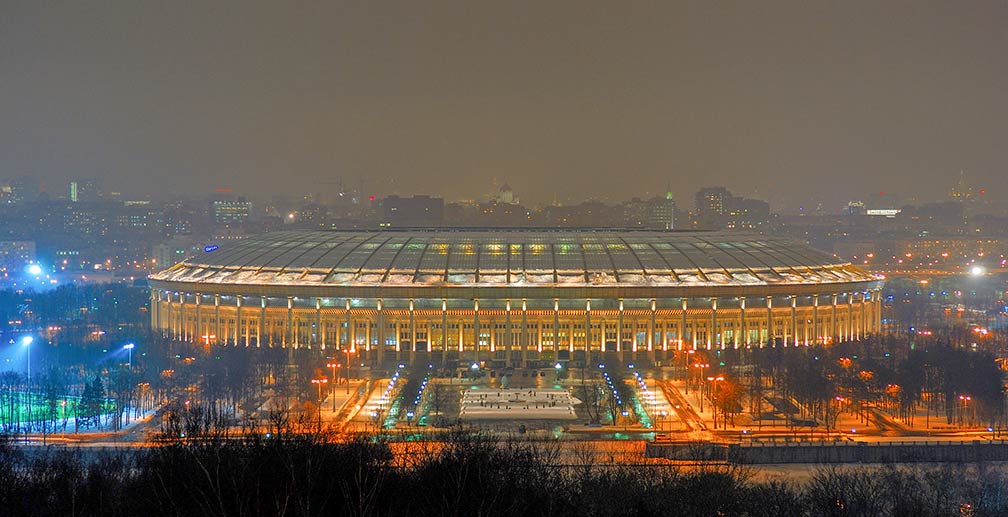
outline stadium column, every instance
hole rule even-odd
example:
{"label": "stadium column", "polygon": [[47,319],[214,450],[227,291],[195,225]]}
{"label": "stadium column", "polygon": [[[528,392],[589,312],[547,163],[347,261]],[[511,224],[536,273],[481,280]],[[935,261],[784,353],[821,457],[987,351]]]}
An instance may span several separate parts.
{"label": "stadium column", "polygon": [[767,323],[766,327],[767,331],[767,339],[772,347],[775,345],[774,327],[773,323],[772,302],[772,296],[766,296],[767,319]]}
{"label": "stadium column", "polygon": [[872,298],[872,294],[869,292],[863,292],[861,295],[861,336],[863,337],[868,334],[871,330],[870,326],[868,324],[868,304]]}
{"label": "stadium column", "polygon": [[293,316],[293,298],[289,296],[287,298],[287,303],[286,322],[284,326],[284,334],[282,340],[282,346],[286,347],[289,343],[293,342],[292,334]]}
{"label": "stadium column", "polygon": [[854,309],[853,311],[855,293],[848,293],[848,299],[847,332],[847,336],[848,342],[859,338],[855,334],[856,329],[854,319]]}
{"label": "stadium column", "polygon": [[[586,299],[585,322],[584,361],[582,364],[583,369],[590,359],[592,331],[591,326],[591,319],[590,315],[591,311],[591,306],[590,299]],[[604,341],[604,334],[603,336],[603,343]]]}
{"label": "stadium column", "polygon": [[157,329],[161,331],[163,336],[163,329],[161,320],[160,297],[160,290],[155,289],[151,291],[150,300],[151,309],[150,311],[151,319],[150,321],[152,329]]}
{"label": "stadium column", "polygon": [[812,318],[812,340],[814,344],[819,342],[819,330],[820,325],[818,316],[819,298],[819,294],[817,293],[813,295]]}
{"label": "stadium column", "polygon": [[382,299],[378,298],[376,301],[377,317],[378,342],[377,355],[377,365],[380,367],[384,360],[384,356],[386,344],[385,334],[386,330],[386,324],[384,320],[384,315],[382,305]]}
{"label": "stadium column", "polygon": [[512,346],[511,315],[511,304],[510,299],[505,299],[505,333],[504,333],[506,361],[505,363],[507,367],[513,367]]}
{"label": "stadium column", "polygon": [[180,314],[179,318],[180,338],[183,341],[189,341],[188,328],[186,324],[185,311],[186,302],[185,301],[185,292],[179,292],[180,302]]}
{"label": "stadium column", "polygon": [[489,344],[489,355],[491,361],[495,359],[496,344],[495,340],[496,332],[496,320],[492,315],[487,319],[490,320],[486,323],[489,330],[488,334]]}
{"label": "stadium column", "polygon": [[543,329],[544,323],[541,317],[537,319],[537,343],[536,348],[539,355],[538,358],[541,359],[541,356],[543,344]]}
{"label": "stadium column", "polygon": [[807,312],[803,310],[802,315],[802,329],[803,337],[802,339],[805,346],[809,346],[809,338],[810,334],[809,323]]}
{"label": "stadium column", "polygon": [[318,345],[317,348],[321,355],[322,349],[322,331],[321,308],[321,298],[316,296],[315,303],[315,329],[312,341],[312,345]]}
{"label": "stadium column", "polygon": [[[679,337],[680,345],[679,347],[681,351],[685,345],[687,318],[688,300],[685,296],[682,299],[681,317],[679,333]],[[695,342],[693,347],[695,350]]]}
{"label": "stadium column", "polygon": [[480,340],[479,315],[479,300],[474,298],[473,328],[474,346],[474,355],[476,364],[480,362],[480,348],[479,350]]}
{"label": "stadium column", "polygon": [[214,297],[215,326],[215,330],[214,337],[215,341],[219,339],[223,341],[223,337],[221,333],[222,329],[221,325],[220,304],[220,298],[221,298],[219,294],[215,294]]}
{"label": "stadium column", "polygon": [[743,295],[743,297],[739,297],[740,311],[740,318],[739,323],[740,329],[743,335],[743,344],[747,346],[751,345],[751,341],[748,330],[746,326],[745,312],[746,310],[746,299]]}
{"label": "stadium column", "polygon": [[833,343],[839,341],[837,333],[838,327],[837,321],[838,307],[837,303],[838,297],[838,293],[832,293],[832,306],[831,327],[831,331],[830,336]]}
{"label": "stadium column", "polygon": [[195,293],[195,333],[198,342],[200,340],[203,334],[202,330],[201,309],[201,303],[202,293]]}
{"label": "stadium column", "polygon": [[351,300],[348,296],[345,301],[345,321],[346,329],[345,340],[342,349],[352,351],[354,346],[355,338],[355,330],[353,327],[353,321],[351,315]]}
{"label": "stadium column", "polygon": [[261,296],[260,311],[260,315],[258,324],[257,337],[257,347],[261,347],[265,333],[266,323],[266,316],[267,296]]}
{"label": "stadium column", "polygon": [[[740,343],[739,336],[740,332],[744,331],[744,325],[742,325],[742,321],[741,310],[739,314],[739,319],[737,327],[733,329],[732,336],[732,343],[734,349],[738,349]],[[738,298],[738,299],[741,304],[741,298]]]}
{"label": "stadium column", "polygon": [[712,306],[710,324],[710,331],[708,332],[707,343],[707,349],[709,350],[718,344],[717,333],[717,298],[712,296],[711,300]]}
{"label": "stadium column", "polygon": [[559,339],[559,322],[558,299],[554,297],[553,324],[553,334],[552,343],[555,356],[555,359],[559,359],[560,344]]}
{"label": "stadium column", "polygon": [[791,295],[791,323],[790,336],[793,341],[794,347],[799,345],[798,333],[797,328],[797,298],[795,295]]}
{"label": "stadium column", "polygon": [[442,300],[441,321],[441,331],[442,353],[442,368],[447,362],[448,337],[447,320],[447,300],[443,298]]}
{"label": "stadium column", "polygon": [[623,299],[618,299],[618,310],[617,331],[616,350],[621,361],[625,359],[622,357],[623,334],[623,315],[624,308]]}
{"label": "stadium column", "polygon": [[655,359],[654,342],[656,308],[656,298],[650,298],[650,307],[648,325],[648,335],[646,343],[647,343],[648,356],[650,361],[654,362]]}
{"label": "stadium column", "polygon": [[234,334],[234,342],[235,346],[239,345],[241,340],[242,322],[241,323],[242,301],[242,295],[236,295],[235,317]]}
{"label": "stadium column", "polygon": [[876,292],[874,308],[875,314],[874,318],[875,320],[875,331],[881,333],[882,329],[882,304],[881,289],[877,289]]}
{"label": "stadium column", "polygon": [[568,328],[568,345],[569,359],[573,361],[575,347],[574,342],[575,327],[576,325],[572,318],[567,324]]}
{"label": "stadium column", "polygon": [[411,365],[415,362],[415,356],[417,348],[416,341],[415,310],[414,312],[414,301],[411,297],[409,300],[408,312],[409,320],[410,346],[409,353],[409,361]]}
{"label": "stadium column", "polygon": [[522,298],[521,325],[520,341],[521,355],[521,367],[525,369],[527,360],[528,337],[527,330],[527,299]]}

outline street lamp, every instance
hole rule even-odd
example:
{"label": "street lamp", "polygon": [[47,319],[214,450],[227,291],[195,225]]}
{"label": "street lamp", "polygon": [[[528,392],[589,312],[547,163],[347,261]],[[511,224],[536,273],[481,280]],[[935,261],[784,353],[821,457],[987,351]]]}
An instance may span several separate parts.
{"label": "street lamp", "polygon": [[21,338],[21,342],[22,346],[26,347],[27,353],[27,361],[26,365],[27,375],[27,382],[30,386],[30,345],[33,343],[34,339],[32,336],[25,336]]}
{"label": "street lamp", "polygon": [[696,353],[696,350],[690,349],[688,350],[684,350],[684,380],[686,384],[686,393],[688,396],[689,382],[689,361],[692,354]]}
{"label": "street lamp", "polygon": [[352,349],[345,349],[343,350],[346,355],[346,394],[350,394],[350,385],[349,381],[350,377],[350,356],[356,352]]}
{"label": "street lamp", "polygon": [[132,369],[132,350],[134,349],[135,345],[134,343],[127,343],[123,348],[128,351],[128,357],[129,357],[128,361],[130,370]]}
{"label": "street lamp", "polygon": [[693,367],[700,369],[701,386],[700,395],[699,393],[700,402],[699,409],[702,414],[703,410],[703,389],[702,382],[704,369],[709,368],[711,364],[707,363],[694,363]]}
{"label": "street lamp", "polygon": [[312,383],[317,385],[318,389],[318,414],[319,428],[321,428],[321,391],[324,384],[328,383],[328,379],[324,377],[312,378],[311,381]]}
{"label": "street lamp", "polygon": [[[326,366],[332,369],[334,382],[338,382],[338,379],[336,375],[336,369],[342,366],[339,362],[329,361]],[[333,402],[333,411],[335,414],[337,407],[336,409],[336,404],[335,393],[334,393]],[[347,379],[347,383],[349,387],[349,379]],[[335,385],[334,387],[334,392],[335,392]]]}
{"label": "street lamp", "polygon": [[[712,406],[713,416],[714,428],[717,429],[716,415],[717,411],[717,407],[714,403],[714,397],[713,390],[711,394],[712,400]],[[723,381],[725,378],[721,375],[716,376],[707,376],[707,381],[711,383]],[[725,419],[725,429],[727,425],[727,419]],[[701,401],[702,399],[702,392],[701,394]]]}

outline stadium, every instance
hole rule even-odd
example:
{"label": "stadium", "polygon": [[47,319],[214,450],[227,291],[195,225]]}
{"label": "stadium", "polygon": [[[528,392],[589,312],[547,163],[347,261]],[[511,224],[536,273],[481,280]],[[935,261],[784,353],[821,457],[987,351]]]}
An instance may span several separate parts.
{"label": "stadium", "polygon": [[859,268],[794,241],[760,235],[720,232],[668,232],[621,230],[494,230],[294,231],[271,233],[218,247],[210,246],[202,253],[150,277],[152,326],[170,339],[213,346],[306,348],[326,356],[344,350],[370,366],[419,362],[448,366],[537,367],[565,360],[667,362],[676,350],[824,344],[858,339],[881,328],[881,280]]}

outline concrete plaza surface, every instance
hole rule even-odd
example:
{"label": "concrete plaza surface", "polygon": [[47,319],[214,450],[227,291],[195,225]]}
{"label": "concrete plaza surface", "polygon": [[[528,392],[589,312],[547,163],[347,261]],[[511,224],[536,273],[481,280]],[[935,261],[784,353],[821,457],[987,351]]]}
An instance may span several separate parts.
{"label": "concrete plaza surface", "polygon": [[463,420],[577,420],[574,405],[582,403],[564,389],[550,388],[517,388],[503,389],[474,387],[463,392],[459,417]]}

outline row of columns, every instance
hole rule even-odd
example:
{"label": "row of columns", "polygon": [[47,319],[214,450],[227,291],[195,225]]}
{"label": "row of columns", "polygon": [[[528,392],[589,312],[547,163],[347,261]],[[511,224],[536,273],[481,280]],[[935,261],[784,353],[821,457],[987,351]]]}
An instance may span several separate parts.
{"label": "row of columns", "polygon": [[[256,297],[237,296],[234,306],[235,323],[227,326],[227,335],[222,334],[221,295],[213,295],[213,332],[204,322],[203,296],[197,292],[192,310],[183,294],[157,290],[152,292],[152,325],[171,337],[183,341],[222,342],[249,345],[252,331],[242,317],[245,301]],[[860,339],[864,334],[881,327],[881,309],[880,290],[863,293],[856,310],[854,295],[848,295],[846,307],[838,303],[839,293],[831,293],[829,332],[822,332],[818,295],[812,297],[811,320],[803,322],[803,335],[799,336],[797,297],[790,297],[790,325],[783,325],[780,334],[785,344],[808,344],[810,334],[814,343],[821,336],[828,336],[831,341]],[[763,328],[756,329],[760,336],[755,343],[751,338],[746,297],[738,297],[738,309],[719,310],[717,298],[711,298],[709,328],[703,341],[698,341],[696,328],[690,333],[693,347],[713,347],[764,345]],[[295,318],[294,297],[287,297],[286,320],[279,345],[307,346],[318,345],[323,349],[332,344],[355,352],[357,347],[351,301],[345,300],[345,335],[337,329],[336,343],[326,343],[328,333],[323,326],[322,298],[315,298],[313,330],[307,343],[300,342],[302,333],[294,328],[305,318]],[[645,343],[637,343],[638,323],[633,322],[632,351],[636,352],[641,344],[650,352],[655,350],[656,314],[656,299],[651,298],[646,325],[647,329]],[[386,325],[382,299],[375,301],[378,337],[377,360],[382,363],[386,349]],[[526,361],[529,344],[527,299],[521,299],[519,343],[522,364]],[[408,309],[409,360],[416,359],[417,325],[414,300],[410,298]],[[505,352],[510,361],[513,350],[512,299],[506,299],[504,312]],[[689,346],[685,339],[689,322],[696,322],[696,318],[688,318],[688,299],[683,297],[679,324],[676,334],[677,347]],[[472,328],[475,360],[480,362],[483,348],[480,344],[480,306],[477,298],[473,303]],[[776,343],[775,321],[782,313],[774,313],[773,297],[765,297],[766,337]],[[260,297],[256,343],[262,345],[262,337],[275,335],[267,328],[267,298]],[[620,298],[616,318],[615,352],[624,352],[624,303]],[[447,300],[442,300],[440,329],[442,354],[447,354],[449,342]],[[592,341],[592,310],[590,299],[585,301],[584,319],[585,339],[584,349],[589,349]],[[552,315],[553,348],[559,352],[560,311],[558,299],[554,299]],[[599,319],[599,351],[607,352],[607,321]],[[395,348],[397,360],[402,352],[401,326],[396,325]],[[574,352],[574,323],[571,319],[567,346],[569,351]],[[495,351],[496,321],[493,321],[488,349]],[[537,352],[542,350],[542,321],[536,321],[538,333]],[[663,326],[662,349],[668,346],[669,324]],[[367,352],[372,349],[369,318],[365,338]],[[427,352],[433,352],[428,319],[426,333]],[[458,351],[463,353],[463,325],[459,324]],[[718,332],[719,327],[736,321],[740,324],[729,331]],[[189,310],[193,311],[194,327],[188,324]],[[839,327],[841,310],[845,312],[843,326]],[[731,331],[730,343],[724,337]]]}

